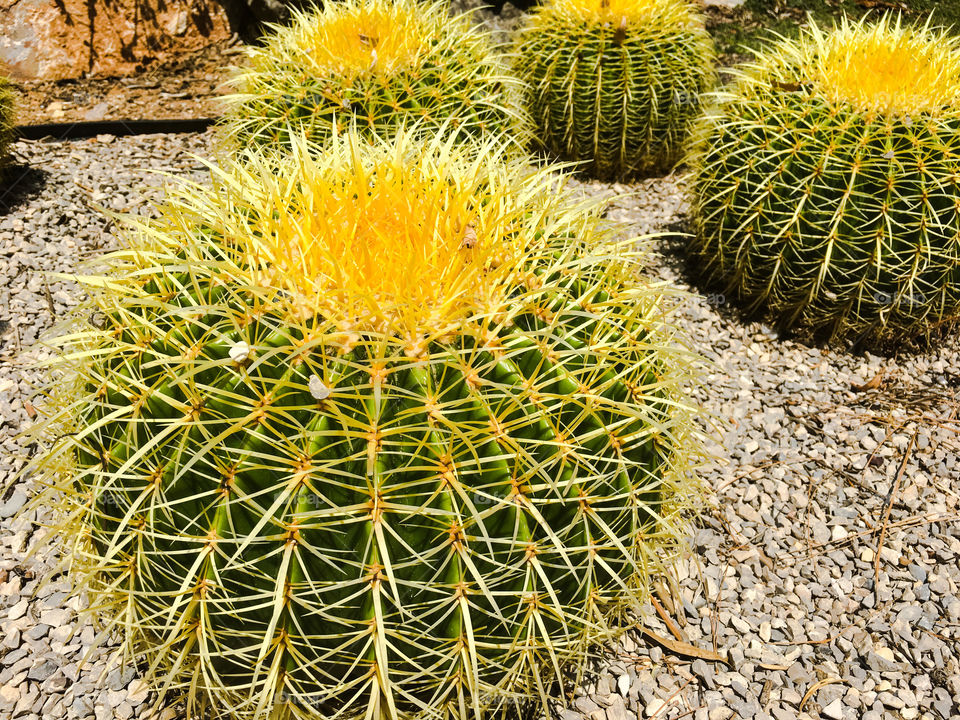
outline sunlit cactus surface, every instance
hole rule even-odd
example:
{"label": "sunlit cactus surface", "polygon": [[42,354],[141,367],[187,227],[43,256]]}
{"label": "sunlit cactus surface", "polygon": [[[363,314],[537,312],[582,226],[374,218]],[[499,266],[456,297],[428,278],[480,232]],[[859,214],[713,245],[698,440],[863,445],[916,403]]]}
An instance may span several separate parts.
{"label": "sunlit cactus surface", "polygon": [[305,135],[318,144],[326,140],[336,126],[343,129],[353,124],[365,135],[388,137],[400,127],[417,124],[424,133],[447,130],[467,140],[498,136],[524,143],[529,128],[520,110],[518,84],[505,69],[488,35],[476,28],[467,15],[450,15],[447,2],[419,3],[414,0],[347,0],[326,3],[323,10],[292,11],[292,21],[288,27],[276,27],[262,46],[249,49],[247,63],[234,78],[237,93],[227,98],[227,115],[221,133],[234,147],[290,145],[292,135]]}
{"label": "sunlit cactus surface", "polygon": [[9,147],[13,138],[14,120],[14,95],[9,85],[9,80],[0,74],[0,178],[4,173],[4,167],[9,161]]}
{"label": "sunlit cactus surface", "polygon": [[960,41],[948,34],[885,17],[873,24],[845,22],[831,31],[813,26],[796,41],[782,41],[741,71],[733,85],[719,94],[706,119],[693,162],[697,236],[692,249],[708,277],[754,308],[765,310],[782,326],[841,343],[889,346],[944,326],[960,313]]}
{"label": "sunlit cactus surface", "polygon": [[550,0],[534,11],[517,36],[513,52],[516,73],[526,83],[525,100],[535,123],[537,139],[547,151],[564,159],[581,161],[583,170],[602,179],[621,179],[668,170],[680,158],[689,131],[700,111],[700,95],[714,83],[713,46],[695,6],[687,0]]}
{"label": "sunlit cactus surface", "polygon": [[122,235],[129,248],[108,256],[109,273],[85,279],[94,297],[61,339],[55,386],[51,432],[61,433],[40,467],[51,499],[70,515],[55,541],[71,546],[74,574],[89,591],[95,611],[120,631],[159,687],[182,693],[190,711],[231,718],[344,717],[476,718],[569,689],[590,645],[619,633],[619,624],[644,599],[649,577],[673,555],[698,487],[689,469],[697,447],[686,390],[691,364],[675,342],[659,287],[638,281],[634,252],[601,230],[598,208],[574,205],[553,175],[509,165],[493,150],[472,161],[449,142],[376,144],[352,135],[333,138],[318,159],[300,142],[281,166],[253,155],[213,175],[213,188],[188,187],[161,209],[161,219],[130,226]]}

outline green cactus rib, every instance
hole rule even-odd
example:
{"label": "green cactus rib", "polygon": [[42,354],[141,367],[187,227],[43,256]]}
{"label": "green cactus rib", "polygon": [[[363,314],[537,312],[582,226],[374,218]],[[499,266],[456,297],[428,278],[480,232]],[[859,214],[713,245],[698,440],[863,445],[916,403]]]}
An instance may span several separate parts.
{"label": "green cactus rib", "polygon": [[[572,205],[541,170],[519,181],[499,160],[469,165],[486,169],[476,184],[478,248],[489,228],[530,239],[504,301],[488,312],[474,312],[412,353],[410,339],[300,310],[290,290],[264,285],[251,271],[240,229],[285,227],[280,215],[300,190],[292,180],[346,172],[341,164],[373,152],[357,137],[292,175],[288,165],[246,158],[232,176],[215,170],[215,189],[187,188],[157,221],[142,222],[130,234],[130,248],[110,256],[111,274],[89,278],[93,298],[77,317],[84,325],[60,337],[60,398],[52,397],[54,444],[36,468],[50,488],[41,501],[63,508],[67,518],[55,542],[68,542],[75,577],[108,627],[117,629],[171,701],[185,699],[189,712],[234,718],[482,718],[529,701],[544,702],[581,670],[590,645],[617,635],[625,614],[638,611],[650,579],[676,553],[697,489],[689,467],[699,451],[685,389],[691,362],[675,344],[657,286],[638,284],[633,256],[599,236],[598,212]],[[423,165],[432,171],[452,161],[430,150]],[[379,170],[357,170],[376,194]],[[462,182],[454,163],[449,188]],[[395,146],[377,151],[395,158]]]}
{"label": "green cactus rib", "polygon": [[0,177],[4,172],[4,166],[8,162],[9,146],[13,138],[14,122],[14,94],[9,85],[9,81],[4,76],[0,75]]}
{"label": "green cactus rib", "polygon": [[[278,28],[262,47],[249,49],[249,66],[239,70],[233,80],[238,92],[226,98],[227,110],[220,132],[230,146],[288,147],[292,136],[302,135],[321,145],[333,133],[353,126],[370,137],[387,137],[401,127],[417,125],[425,132],[457,133],[462,138],[485,139],[496,135],[523,146],[529,127],[518,101],[518,83],[506,72],[489,38],[463,16],[451,17],[445,1],[422,5],[412,0],[349,0],[308,12],[295,11],[291,27]],[[394,61],[372,54],[369,66],[358,69],[346,62],[323,62],[317,58],[317,46],[326,42],[325,33],[338,34],[343,25],[375,51],[389,33],[403,36],[419,47]],[[382,13],[379,22],[368,17],[371,10]]]}
{"label": "green cactus rib", "polygon": [[700,95],[714,84],[712,43],[693,6],[682,0],[666,0],[640,17],[619,17],[611,10],[604,22],[562,2],[548,3],[536,10],[518,34],[513,51],[515,71],[526,85],[525,99],[536,128],[536,137],[544,149],[564,160],[580,161],[583,171],[602,180],[628,179],[670,169],[681,157],[690,130],[701,110]]}
{"label": "green cactus rib", "polygon": [[793,328],[834,342],[885,345],[930,332],[960,314],[960,104],[940,112],[894,115],[874,113],[824,98],[795,66],[745,75],[735,87],[717,96],[717,103],[704,121],[694,156],[693,188],[697,234],[690,247],[707,280],[753,308],[763,310],[785,329]]}

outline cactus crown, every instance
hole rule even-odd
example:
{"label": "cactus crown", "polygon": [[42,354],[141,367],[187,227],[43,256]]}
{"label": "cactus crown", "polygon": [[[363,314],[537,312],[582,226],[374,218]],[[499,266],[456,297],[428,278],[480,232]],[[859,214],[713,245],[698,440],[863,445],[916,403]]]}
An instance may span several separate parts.
{"label": "cactus crown", "polygon": [[448,165],[428,155],[412,161],[398,151],[383,154],[373,163],[355,159],[333,172],[306,167],[302,181],[276,202],[294,210],[261,213],[248,252],[262,270],[267,283],[292,290],[308,312],[320,311],[328,318],[361,330],[373,330],[409,338],[443,335],[463,317],[478,312],[494,315],[501,310],[525,249],[516,231],[523,218],[503,216],[503,208],[480,200],[487,193],[485,161],[474,162],[470,172],[451,176]]}
{"label": "cactus crown", "polygon": [[427,42],[436,37],[438,29],[433,12],[412,13],[406,2],[376,3],[344,2],[332,4],[327,15],[295,11],[292,34],[284,39],[287,48],[302,48],[304,59],[311,62],[315,71],[323,73],[334,71],[355,75],[367,72],[390,72],[392,68],[414,66],[422,56],[421,52]]}
{"label": "cactus crown", "polygon": [[870,26],[864,21],[852,22],[845,18],[838,27],[826,31],[812,23],[798,41],[786,41],[780,45],[780,54],[767,61],[768,65],[785,69],[797,79],[812,83],[819,95],[836,104],[846,103],[864,112],[881,115],[937,114],[942,108],[954,106],[960,98],[960,40],[943,31],[933,32],[928,25],[921,27],[902,24],[901,19],[886,15]]}

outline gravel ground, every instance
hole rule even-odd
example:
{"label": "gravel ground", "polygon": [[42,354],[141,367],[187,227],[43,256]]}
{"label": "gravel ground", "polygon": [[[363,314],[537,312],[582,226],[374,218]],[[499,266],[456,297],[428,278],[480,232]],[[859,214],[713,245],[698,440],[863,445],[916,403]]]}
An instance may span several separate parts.
{"label": "gravel ground", "polygon": [[[656,607],[650,606],[649,635],[632,633],[598,660],[596,676],[576,693],[562,720],[793,718],[943,720],[960,717],[960,473],[960,343],[955,339],[935,350],[894,359],[829,351],[781,338],[760,323],[743,321],[721,296],[695,294],[681,311],[681,321],[710,364],[699,400],[714,419],[715,455],[703,472],[715,495],[692,541],[696,552],[663,584]],[[148,136],[69,143],[19,143],[14,147],[27,181],[0,198],[0,484],[12,478],[26,449],[15,437],[31,419],[29,375],[15,356],[78,297],[69,284],[45,279],[41,271],[66,271],[110,243],[110,224],[92,206],[146,213],[161,171],[202,178],[202,168],[188,153],[208,150],[208,136]],[[28,520],[15,518],[31,488],[12,485],[0,504],[3,549],[0,561],[0,718],[178,718],[175,709],[152,712],[146,687],[106,649],[87,657],[95,632],[78,621],[64,581],[38,588],[37,578],[52,566],[52,559],[27,554],[33,541]],[[588,193],[625,192],[610,213],[642,234],[670,227],[685,214],[683,177],[673,176],[627,187],[581,183]],[[662,240],[650,271],[687,287],[687,275],[674,243]]]}

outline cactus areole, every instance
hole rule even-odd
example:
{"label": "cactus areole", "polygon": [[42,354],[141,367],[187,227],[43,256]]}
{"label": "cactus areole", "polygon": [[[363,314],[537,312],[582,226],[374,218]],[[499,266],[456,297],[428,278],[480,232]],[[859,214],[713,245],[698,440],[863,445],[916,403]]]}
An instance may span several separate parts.
{"label": "cactus areole", "polygon": [[552,0],[535,9],[517,35],[514,51],[515,70],[526,86],[526,104],[534,121],[539,142],[548,152],[566,160],[580,161],[583,171],[604,180],[623,179],[668,170],[681,156],[689,132],[701,110],[700,95],[714,85],[713,45],[694,4],[685,0]]}
{"label": "cactus areole", "polygon": [[[443,144],[374,146],[354,136],[336,139],[318,161],[299,149],[279,167],[251,156],[214,176],[214,189],[191,188],[169,202],[158,219],[125,231],[130,248],[112,255],[109,280],[90,278],[96,322],[63,337],[61,370],[76,379],[60,420],[71,425],[42,465],[70,519],[58,537],[73,538],[75,572],[100,616],[113,623],[162,688],[182,692],[189,709],[227,717],[483,717],[512,701],[541,700],[582,664],[589,645],[617,634],[619,621],[643,599],[649,575],[671,555],[696,492],[688,469],[695,444],[683,386],[688,362],[671,340],[656,287],[638,285],[631,254],[599,233],[597,212],[573,206],[546,172],[506,168],[499,158],[469,161]],[[54,463],[68,450],[76,466],[65,472]]]}
{"label": "cactus areole", "polygon": [[797,41],[784,41],[742,71],[736,83],[718,96],[704,123],[693,162],[697,236],[693,248],[708,276],[755,308],[766,309],[783,327],[798,327],[823,338],[868,345],[897,343],[945,324],[960,313],[960,40],[926,27],[910,27],[886,16],[874,25],[845,23],[830,32],[813,27]]}

